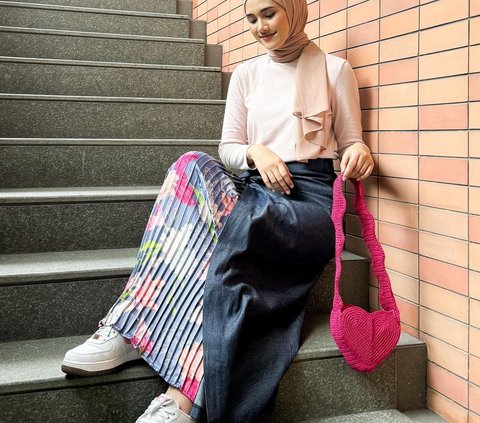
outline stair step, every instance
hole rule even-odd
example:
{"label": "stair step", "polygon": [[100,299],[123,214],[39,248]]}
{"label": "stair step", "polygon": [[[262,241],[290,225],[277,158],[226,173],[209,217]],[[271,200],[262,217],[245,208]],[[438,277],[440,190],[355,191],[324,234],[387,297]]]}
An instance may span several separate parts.
{"label": "stair step", "polygon": [[12,27],[0,26],[0,55],[5,56],[98,61],[143,63],[204,66],[205,60],[205,43],[203,39],[178,38],[123,34],[111,34],[107,33]]}
{"label": "stair step", "polygon": [[0,57],[0,92],[4,93],[57,95],[126,97],[212,99],[221,99],[221,82],[222,78],[221,69],[217,67],[193,66],[174,66],[105,62],[98,62],[71,60],[39,59],[7,57]]}
{"label": "stair step", "polygon": [[[0,255],[0,320],[4,324],[0,337],[0,341],[7,341],[57,337],[83,334],[93,330],[120,294],[135,264],[138,248],[118,249],[25,254]],[[369,265],[367,259],[344,251],[342,256],[343,266],[342,293],[344,300],[368,308],[368,273]],[[309,311],[330,312],[333,294],[334,263],[330,262],[327,266],[310,296]],[[21,303],[14,300],[22,297]],[[61,320],[65,325],[56,325]]]}
{"label": "stair step", "polygon": [[5,254],[54,251],[65,251],[91,249],[137,247],[140,243],[146,223],[155,199],[160,187],[137,187],[94,187],[27,189],[0,190],[0,221],[3,227],[3,235],[0,240],[0,251]]}
{"label": "stair step", "polygon": [[[68,378],[60,371],[60,365],[66,351],[82,342],[89,335],[29,341],[0,343],[0,352],[4,366],[0,378],[0,420],[8,422],[18,421],[27,422],[47,421],[51,423],[105,421],[107,415],[115,414],[117,423],[131,422],[142,413],[150,401],[161,389],[158,376],[144,363],[135,364],[112,375],[88,378]],[[403,333],[394,352],[375,372],[365,374],[354,371],[346,365],[329,334],[327,315],[307,315],[302,347],[281,383],[275,413],[268,421],[279,422],[315,419],[341,414],[362,412],[394,408],[396,404],[409,408],[424,408],[425,390],[421,377],[425,374],[426,352],[425,343]],[[143,397],[139,402],[130,400],[138,391]],[[102,402],[96,401],[97,395],[102,395]],[[321,390],[313,388],[321,385]],[[417,400],[411,401],[412,395]],[[52,414],[52,407],[57,411]]]}
{"label": "stair step", "polygon": [[181,38],[189,38],[189,19],[187,15],[169,14],[120,10],[96,9],[85,7],[78,7],[15,2],[0,0],[0,25],[11,27],[53,29],[110,33],[145,35]]}
{"label": "stair step", "polygon": [[300,423],[363,423],[367,422],[370,423],[412,423],[412,421],[404,414],[394,409],[389,409],[387,410],[382,410],[370,412],[351,414],[319,419],[309,420]]}
{"label": "stair step", "polygon": [[218,159],[218,148],[219,140],[179,140],[145,139],[141,140],[123,139],[35,139],[0,139],[0,155],[3,159],[3,163],[0,167],[0,177],[3,189],[20,188],[111,186],[160,185],[168,169],[182,154],[192,150],[205,152]]}
{"label": "stair step", "polygon": [[44,138],[151,138],[220,139],[225,105],[225,100],[205,100],[154,98],[75,96],[0,94],[0,137],[25,138],[37,137]]}
{"label": "stair step", "polygon": [[40,4],[63,5],[116,10],[142,11],[158,13],[168,13],[172,14],[176,13],[176,0],[144,0],[140,1],[136,0],[20,0],[23,2]]}
{"label": "stair step", "polygon": [[411,421],[421,423],[443,423],[448,422],[440,416],[431,411],[427,409],[420,409],[418,410],[412,410],[404,411],[405,415],[410,418]]}

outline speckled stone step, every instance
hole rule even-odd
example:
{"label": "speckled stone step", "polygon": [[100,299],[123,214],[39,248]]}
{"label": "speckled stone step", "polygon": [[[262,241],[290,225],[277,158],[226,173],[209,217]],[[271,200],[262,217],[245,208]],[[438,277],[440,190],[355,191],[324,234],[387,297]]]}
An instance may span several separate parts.
{"label": "speckled stone step", "polygon": [[118,10],[141,11],[160,13],[170,13],[174,14],[177,10],[176,5],[176,0],[141,0],[143,1],[135,0],[22,0],[22,2],[42,4],[51,4],[94,8]]}
{"label": "speckled stone step", "polygon": [[107,96],[157,98],[210,99],[221,99],[222,77],[221,68],[215,67],[195,66],[155,65],[124,63],[45,59],[5,57],[0,57],[0,93],[63,95],[78,96]]}
{"label": "speckled stone step", "polygon": [[2,189],[56,187],[158,185],[162,183],[168,168],[183,154],[189,151],[203,151],[218,159],[218,140],[109,139],[68,139],[34,138],[32,139],[0,139],[0,157],[4,158],[0,171]]}
{"label": "speckled stone step", "polygon": [[410,423],[414,422],[423,423],[442,423],[446,422],[444,419],[427,409],[411,410],[402,413],[394,409],[389,409],[370,412],[345,415],[318,419],[306,420],[296,423]]}
{"label": "speckled stone step", "polygon": [[66,251],[90,249],[137,247],[140,243],[146,223],[160,187],[134,187],[81,187],[1,190],[0,195],[0,224],[3,233],[0,239],[0,253],[5,254],[28,253],[54,251]]}
{"label": "speckled stone step", "polygon": [[180,38],[124,34],[117,34],[63,30],[25,28],[0,26],[0,55],[5,56],[97,61],[185,65],[203,66],[205,62],[205,45],[203,39]]}
{"label": "speckled stone step", "polygon": [[[127,279],[135,264],[138,248],[116,249],[28,254],[0,255],[0,321],[4,323],[0,336],[0,341],[33,339],[77,335],[91,332],[121,293]],[[344,251],[342,258],[343,264],[343,277],[342,290],[345,301],[368,307],[368,261],[362,257]],[[332,302],[334,263],[330,262],[317,283],[310,297],[309,308],[311,312],[330,312]],[[59,320],[65,324],[58,325]],[[14,299],[23,298],[20,302]]]}
{"label": "speckled stone step", "polygon": [[[154,395],[163,389],[160,379],[149,367],[142,363],[134,365],[115,374],[93,378],[67,378],[60,370],[60,363],[66,351],[82,342],[87,336],[72,337],[20,342],[0,343],[0,354],[4,363],[0,377],[0,421],[45,422],[53,423],[107,421],[108,416],[114,416],[117,423],[131,422],[142,413]],[[345,363],[329,334],[327,315],[308,315],[304,331],[302,347],[281,383],[275,413],[268,419],[269,423],[290,422],[395,408],[401,410],[425,408],[425,384],[426,348],[424,343],[403,333],[398,345],[390,357],[372,373],[367,374],[353,371]],[[100,395],[103,401],[97,401]]]}
{"label": "speckled stone step", "polygon": [[189,19],[187,15],[169,14],[121,10],[95,9],[84,7],[78,7],[15,2],[0,0],[0,25],[11,27],[81,31],[86,31],[117,34],[126,34],[145,35],[180,38],[189,38]]}
{"label": "speckled stone step", "polygon": [[63,96],[8,94],[0,94],[0,138],[133,138],[220,139],[225,105],[225,100],[208,100],[155,98]]}

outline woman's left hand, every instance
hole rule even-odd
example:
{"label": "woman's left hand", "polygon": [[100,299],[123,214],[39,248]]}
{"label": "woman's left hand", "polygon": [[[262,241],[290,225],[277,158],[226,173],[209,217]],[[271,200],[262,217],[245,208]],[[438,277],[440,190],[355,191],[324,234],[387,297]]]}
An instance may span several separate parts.
{"label": "woman's left hand", "polygon": [[351,179],[355,179],[358,181],[365,179],[372,173],[374,166],[374,162],[369,149],[364,143],[356,142],[350,146],[345,150],[340,164],[341,172],[343,172],[343,180]]}

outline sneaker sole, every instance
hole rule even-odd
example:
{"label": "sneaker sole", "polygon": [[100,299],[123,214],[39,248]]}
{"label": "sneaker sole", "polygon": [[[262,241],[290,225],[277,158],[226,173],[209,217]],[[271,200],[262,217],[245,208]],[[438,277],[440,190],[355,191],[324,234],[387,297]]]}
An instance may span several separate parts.
{"label": "sneaker sole", "polygon": [[61,369],[65,374],[75,376],[89,377],[94,376],[98,376],[110,374],[120,370],[123,368],[129,367],[136,364],[140,363],[145,361],[139,357],[138,359],[130,360],[119,365],[111,368],[101,370],[97,370],[91,371],[76,367],[66,364],[62,364]]}

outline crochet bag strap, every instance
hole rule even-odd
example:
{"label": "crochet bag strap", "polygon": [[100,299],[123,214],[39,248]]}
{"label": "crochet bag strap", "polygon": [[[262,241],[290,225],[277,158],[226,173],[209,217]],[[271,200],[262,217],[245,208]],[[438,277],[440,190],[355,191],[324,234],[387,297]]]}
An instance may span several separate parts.
{"label": "crochet bag strap", "polygon": [[[355,190],[354,207],[360,219],[363,237],[366,244],[371,254],[372,268],[379,284],[379,297],[382,308],[389,311],[394,311],[397,318],[399,318],[399,312],[391,288],[390,280],[385,268],[385,256],[381,245],[376,238],[374,220],[366,204],[364,194],[364,188],[362,182],[351,179],[350,180]],[[333,308],[341,310],[344,306],[340,293],[340,282],[342,271],[342,263],[341,256],[345,241],[345,236],[343,230],[343,219],[346,209],[346,200],[342,191],[343,174],[341,173],[334,182],[333,191],[332,220],[334,224],[336,239],[335,254],[336,268],[334,286],[334,291]]]}

